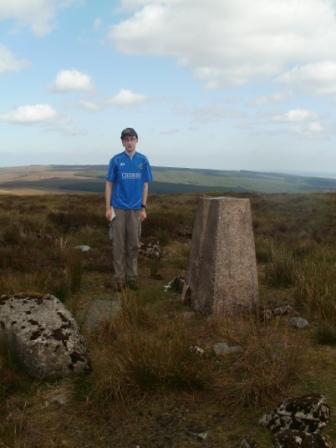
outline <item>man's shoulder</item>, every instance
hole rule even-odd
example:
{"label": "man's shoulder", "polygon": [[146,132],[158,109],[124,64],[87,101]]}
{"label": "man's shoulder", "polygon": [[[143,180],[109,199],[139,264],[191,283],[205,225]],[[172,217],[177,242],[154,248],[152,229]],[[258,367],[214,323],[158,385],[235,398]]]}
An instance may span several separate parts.
{"label": "man's shoulder", "polygon": [[112,162],[116,161],[121,158],[123,158],[125,156],[125,152],[123,152],[125,151],[121,152],[117,154],[116,154],[111,158],[110,162]]}
{"label": "man's shoulder", "polygon": [[139,152],[136,152],[135,154],[137,157],[142,159],[148,162],[148,158],[143,154]]}

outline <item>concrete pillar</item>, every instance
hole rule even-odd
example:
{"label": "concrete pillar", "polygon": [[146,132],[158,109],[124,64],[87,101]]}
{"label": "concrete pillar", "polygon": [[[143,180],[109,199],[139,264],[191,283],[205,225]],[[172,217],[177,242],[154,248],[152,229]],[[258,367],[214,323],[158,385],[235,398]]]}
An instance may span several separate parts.
{"label": "concrete pillar", "polygon": [[192,308],[206,314],[222,315],[234,313],[240,310],[251,310],[258,303],[258,284],[255,248],[250,205],[249,199],[241,199],[226,197],[204,197],[199,200],[193,231],[190,256],[185,288],[182,294],[182,301],[189,299]]}

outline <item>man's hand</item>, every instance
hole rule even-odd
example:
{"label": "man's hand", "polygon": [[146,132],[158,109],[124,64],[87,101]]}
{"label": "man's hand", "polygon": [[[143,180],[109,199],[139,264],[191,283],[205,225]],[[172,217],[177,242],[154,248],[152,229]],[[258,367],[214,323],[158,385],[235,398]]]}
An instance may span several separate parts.
{"label": "man's hand", "polygon": [[145,209],[143,207],[140,211],[139,218],[140,216],[140,221],[142,222],[147,218],[147,214]]}
{"label": "man's hand", "polygon": [[112,220],[113,214],[113,210],[112,206],[108,208],[106,208],[106,219],[110,221]]}

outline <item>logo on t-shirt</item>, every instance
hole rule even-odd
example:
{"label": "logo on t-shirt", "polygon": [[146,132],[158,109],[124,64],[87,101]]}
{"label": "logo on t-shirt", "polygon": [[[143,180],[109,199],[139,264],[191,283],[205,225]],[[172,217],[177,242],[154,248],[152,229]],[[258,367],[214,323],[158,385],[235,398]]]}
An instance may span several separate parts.
{"label": "logo on t-shirt", "polygon": [[130,180],[141,179],[141,173],[122,173],[122,179],[125,180]]}

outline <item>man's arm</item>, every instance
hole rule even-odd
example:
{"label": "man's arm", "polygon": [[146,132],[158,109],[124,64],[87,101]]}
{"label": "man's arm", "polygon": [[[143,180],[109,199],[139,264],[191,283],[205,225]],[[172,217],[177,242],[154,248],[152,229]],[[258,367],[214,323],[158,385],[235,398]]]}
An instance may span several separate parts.
{"label": "man's arm", "polygon": [[[147,206],[148,194],[148,182],[145,182],[144,184],[142,198],[142,205]],[[146,208],[142,207],[140,213],[140,220],[143,221],[147,218]]]}
{"label": "man's arm", "polygon": [[112,196],[113,186],[112,182],[108,181],[106,181],[105,186],[105,197],[106,213],[106,217],[109,221],[110,220],[112,219],[112,214],[113,212],[111,204],[111,200]]}

